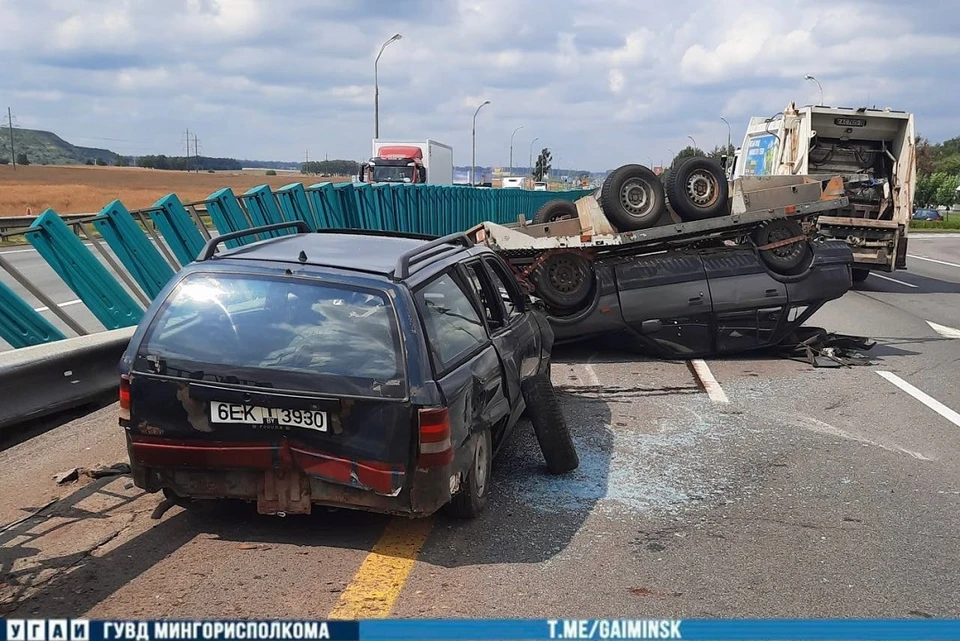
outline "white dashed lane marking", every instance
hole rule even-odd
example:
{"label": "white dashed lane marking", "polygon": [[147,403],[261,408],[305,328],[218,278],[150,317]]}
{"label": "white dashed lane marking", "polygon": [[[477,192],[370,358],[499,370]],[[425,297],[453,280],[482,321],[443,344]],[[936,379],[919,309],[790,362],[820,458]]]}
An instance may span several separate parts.
{"label": "white dashed lane marking", "polygon": [[886,276],[875,272],[871,272],[870,275],[871,276],[879,278],[898,284],[908,287],[913,288],[918,288],[918,285],[913,284]]}
{"label": "white dashed lane marking", "polygon": [[879,375],[924,404],[960,428],[960,413],[953,410],[891,372],[887,371],[876,371]]}
{"label": "white dashed lane marking", "polygon": [[940,335],[946,338],[960,338],[960,330],[950,327],[937,324],[930,321],[926,321],[929,326]]}
{"label": "white dashed lane marking", "polygon": [[714,376],[706,362],[701,359],[695,359],[690,362],[696,375],[707,394],[712,401],[718,403],[729,403],[728,397]]}

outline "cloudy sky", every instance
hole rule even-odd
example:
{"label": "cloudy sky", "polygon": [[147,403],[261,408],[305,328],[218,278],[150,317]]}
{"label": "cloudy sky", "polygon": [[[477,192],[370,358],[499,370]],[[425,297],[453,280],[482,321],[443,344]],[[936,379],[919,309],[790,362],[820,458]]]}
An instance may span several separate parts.
{"label": "cloudy sky", "polygon": [[809,72],[821,80],[827,104],[859,107],[866,104],[914,111],[920,134],[937,141],[960,134],[960,13],[957,0],[750,0],[653,2],[644,0],[231,0],[0,0],[0,106],[11,105],[18,126],[51,130],[75,144],[107,147],[124,154],[181,153],[184,129],[197,132],[202,155],[281,160],[330,157],[360,159],[369,155],[373,130],[373,62],[381,43],[399,31],[403,39],[388,46],[379,64],[381,137],[399,139],[431,138],[453,146],[456,164],[470,164],[472,116],[477,105],[491,99],[477,119],[477,163],[507,166],[511,133],[515,130],[514,164],[525,164],[533,137],[554,151],[555,166],[605,170],[627,162],[660,163],[694,139],[704,149],[726,141],[728,119],[736,145],[751,115],[774,115],[790,103],[819,103],[818,86],[802,78]]}

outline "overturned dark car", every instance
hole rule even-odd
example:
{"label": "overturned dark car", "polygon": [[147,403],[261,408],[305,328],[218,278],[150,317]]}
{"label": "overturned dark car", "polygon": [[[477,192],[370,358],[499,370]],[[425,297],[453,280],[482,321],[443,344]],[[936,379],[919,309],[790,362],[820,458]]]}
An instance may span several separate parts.
{"label": "overturned dark car", "polygon": [[847,204],[841,177],[822,180],[799,176],[750,177],[728,182],[720,165],[706,158],[691,158],[674,168],[664,186],[648,168],[630,164],[613,171],[597,193],[575,202],[556,200],[543,205],[531,225],[523,220],[513,226],[485,223],[469,230],[471,237],[499,252],[510,264],[519,283],[544,306],[558,343],[619,334],[618,344],[665,358],[686,358],[742,352],[782,344],[824,304],[845,294],[852,286],[853,253],[845,242],[824,239],[816,232],[816,216]]}

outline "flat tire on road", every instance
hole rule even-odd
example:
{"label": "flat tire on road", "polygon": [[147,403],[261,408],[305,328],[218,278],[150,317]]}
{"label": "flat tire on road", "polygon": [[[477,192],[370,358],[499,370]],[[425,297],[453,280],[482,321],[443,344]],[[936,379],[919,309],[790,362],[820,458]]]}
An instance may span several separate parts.
{"label": "flat tire on road", "polygon": [[550,378],[542,373],[524,382],[523,392],[533,427],[550,474],[558,475],[572,471],[579,466],[579,458]]}

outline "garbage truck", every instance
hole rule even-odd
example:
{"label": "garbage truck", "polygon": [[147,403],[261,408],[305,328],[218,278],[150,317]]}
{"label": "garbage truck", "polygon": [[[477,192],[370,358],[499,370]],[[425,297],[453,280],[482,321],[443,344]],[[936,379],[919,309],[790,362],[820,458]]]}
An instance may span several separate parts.
{"label": "garbage truck", "polygon": [[906,260],[909,222],[912,214],[916,174],[916,143],[913,114],[889,109],[812,106],[797,107],[792,102],[782,113],[772,117],[752,117],[735,161],[733,177],[764,176],[802,176],[819,177],[842,176],[849,202],[845,207],[820,216],[817,222],[819,231],[824,237],[843,240],[850,246],[854,256],[853,276],[856,282],[864,280],[872,270],[888,272],[906,268]]}

